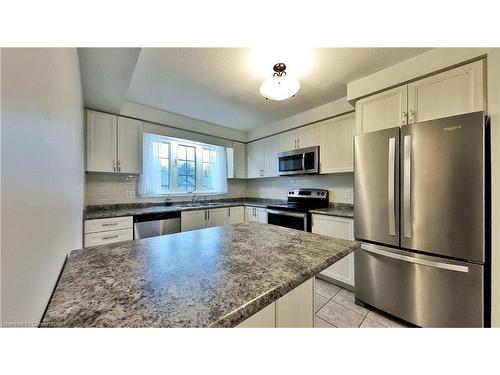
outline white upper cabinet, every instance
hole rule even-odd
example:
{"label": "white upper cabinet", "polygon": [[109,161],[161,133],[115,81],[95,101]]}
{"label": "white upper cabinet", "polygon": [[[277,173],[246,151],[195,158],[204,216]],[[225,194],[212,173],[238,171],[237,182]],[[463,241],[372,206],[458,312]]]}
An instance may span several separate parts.
{"label": "white upper cabinet", "polygon": [[87,161],[86,170],[98,172],[115,172],[117,160],[116,156],[117,144],[117,116],[89,110],[87,113]]}
{"label": "white upper cabinet", "polygon": [[127,173],[142,173],[143,167],[143,157],[142,153],[143,135],[143,123],[140,121],[128,118],[118,117],[118,146],[117,150],[118,154],[117,161],[118,159],[118,167],[117,165],[118,172]]}
{"label": "white upper cabinet", "polygon": [[247,144],[247,177],[250,178],[260,177],[262,172],[263,156],[263,141],[262,140],[251,142]]}
{"label": "white upper cabinet", "polygon": [[233,142],[234,166],[234,178],[247,178],[247,165],[246,144],[238,142]]}
{"label": "white upper cabinet", "polygon": [[294,150],[294,149],[305,148],[314,146],[318,146],[320,144],[319,125],[318,123],[310,125],[301,127],[297,129],[292,130],[279,134],[279,152]]}
{"label": "white upper cabinet", "polygon": [[260,140],[248,143],[247,148],[247,176],[248,178],[277,176],[277,155],[279,148],[279,136],[272,136]]}
{"label": "white upper cabinet", "polygon": [[407,120],[407,86],[405,85],[362,99],[356,102],[356,135],[398,126],[405,125]]}
{"label": "white upper cabinet", "polygon": [[314,124],[298,128],[297,133],[298,131],[297,144],[297,148],[304,148],[316,146],[320,146],[320,142],[319,123]]}
{"label": "white upper cabinet", "polygon": [[143,123],[140,121],[109,114],[88,110],[87,113],[87,164],[86,171],[92,172],[142,173],[142,155]]}
{"label": "white upper cabinet", "polygon": [[413,123],[470,112],[485,110],[484,99],[483,61],[481,60],[452,69],[408,84],[408,123]]}
{"label": "white upper cabinet", "polygon": [[408,84],[367,97],[356,102],[356,135],[397,126],[401,126],[414,123],[471,112],[485,110],[485,100],[484,65],[483,60],[474,62],[427,77]]}
{"label": "white upper cabinet", "polygon": [[355,124],[355,117],[353,113],[348,115],[323,121],[319,124],[320,144],[320,174],[332,173],[353,172],[353,140]]}
{"label": "white upper cabinet", "polygon": [[279,150],[280,152],[293,150],[297,148],[297,130],[295,129],[290,131],[289,131],[279,134]]}
{"label": "white upper cabinet", "polygon": [[272,177],[278,175],[277,161],[277,154],[279,151],[279,136],[272,136],[264,139],[264,146],[263,169],[262,176],[267,177]]}

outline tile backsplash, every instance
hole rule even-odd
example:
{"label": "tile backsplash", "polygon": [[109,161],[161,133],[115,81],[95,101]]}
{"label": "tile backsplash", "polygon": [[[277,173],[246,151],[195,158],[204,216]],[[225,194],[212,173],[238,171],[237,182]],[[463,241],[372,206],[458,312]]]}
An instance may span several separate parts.
{"label": "tile backsplash", "polygon": [[[159,202],[164,202],[166,198],[153,198],[149,197],[145,198],[137,196],[138,186],[138,177],[135,175],[96,173],[86,173],[85,205],[128,203]],[[232,179],[228,181],[228,192],[226,195],[214,196],[211,198],[235,198],[246,197],[246,180]],[[171,201],[179,201],[186,200],[186,197],[175,197],[171,196]],[[133,197],[129,194],[131,193],[136,196]]]}
{"label": "tile backsplash", "polygon": [[[321,188],[329,190],[330,202],[341,203],[353,203],[353,173],[342,173],[340,174],[297,176],[265,178],[244,180],[245,179],[228,179],[228,191],[227,195],[215,196],[211,198],[234,198],[251,197],[277,199],[285,199],[288,189],[301,187],[308,188]],[[134,175],[98,173],[86,173],[85,205],[155,202],[164,202],[166,198],[143,198],[137,196],[138,177]],[[186,197],[170,197],[172,201],[186,200]]]}

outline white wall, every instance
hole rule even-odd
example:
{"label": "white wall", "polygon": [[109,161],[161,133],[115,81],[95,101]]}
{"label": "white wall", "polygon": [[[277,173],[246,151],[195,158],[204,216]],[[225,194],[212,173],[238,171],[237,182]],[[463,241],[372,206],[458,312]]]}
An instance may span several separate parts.
{"label": "white wall", "polygon": [[124,116],[134,117],[140,119],[182,129],[189,131],[196,132],[237,141],[246,141],[247,133],[236,129],[227,128],[222,126],[184,116],[132,102],[126,102],[119,113]]}
{"label": "white wall", "polygon": [[310,123],[319,121],[333,116],[337,116],[354,110],[354,107],[348,103],[345,97],[336,100],[300,113],[272,123],[258,127],[250,131],[247,137],[248,141],[254,140],[265,137]]}
{"label": "white wall", "polygon": [[279,177],[252,179],[247,180],[247,193],[249,197],[254,197],[278,199],[286,199],[288,189],[297,188],[320,188],[329,190],[329,202],[353,204],[353,173],[342,173],[340,174],[317,175],[311,176],[301,176]]}
{"label": "white wall", "polygon": [[500,327],[500,49],[490,49],[488,52],[487,64],[488,68],[488,102],[489,114],[491,117],[491,145],[492,193],[492,326]]}
{"label": "white wall", "polygon": [[2,324],[23,323],[29,325],[38,325],[54,287],[66,255],[70,250],[82,247],[82,221],[84,174],[84,147],[83,108],[79,67],[76,49],[3,49],[1,69],[2,125],[1,154],[1,206]]}

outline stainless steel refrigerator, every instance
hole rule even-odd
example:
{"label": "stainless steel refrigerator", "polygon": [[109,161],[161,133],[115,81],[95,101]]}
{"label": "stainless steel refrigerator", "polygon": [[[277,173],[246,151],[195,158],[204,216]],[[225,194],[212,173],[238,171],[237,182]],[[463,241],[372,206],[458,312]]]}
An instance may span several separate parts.
{"label": "stainless steel refrigerator", "polygon": [[488,147],[484,112],[466,114],[368,133],[354,137],[355,162],[354,181],[354,228],[355,238],[362,242],[362,249],[355,254],[355,294],[357,302],[370,305],[416,325],[424,327],[480,327],[488,324],[487,297],[486,300],[488,250],[487,217],[488,185],[486,175]]}

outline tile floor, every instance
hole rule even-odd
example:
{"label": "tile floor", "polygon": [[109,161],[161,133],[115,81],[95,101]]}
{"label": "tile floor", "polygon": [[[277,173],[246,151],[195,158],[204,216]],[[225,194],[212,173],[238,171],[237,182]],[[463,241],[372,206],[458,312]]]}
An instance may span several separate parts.
{"label": "tile floor", "polygon": [[370,309],[356,305],[354,301],[354,293],[316,277],[315,282],[314,304],[315,312],[315,319],[314,324],[315,328],[358,328],[398,328],[407,327],[405,325]]}

